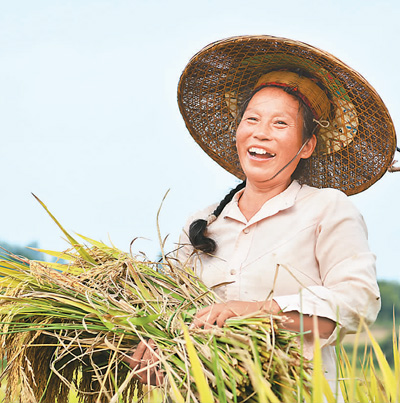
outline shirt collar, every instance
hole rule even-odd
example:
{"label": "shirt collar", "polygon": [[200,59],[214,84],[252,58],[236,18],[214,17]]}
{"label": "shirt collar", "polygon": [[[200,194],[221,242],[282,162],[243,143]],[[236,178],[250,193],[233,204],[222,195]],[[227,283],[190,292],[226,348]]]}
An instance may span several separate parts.
{"label": "shirt collar", "polygon": [[238,204],[240,198],[244,191],[244,189],[238,191],[224,210],[223,218],[230,218],[248,225],[253,224],[263,219],[274,215],[281,211],[289,208],[293,206],[295,202],[298,193],[302,186],[294,179],[291,184],[282,192],[276,196],[264,203],[260,210],[248,221],[246,219],[240,210]]}

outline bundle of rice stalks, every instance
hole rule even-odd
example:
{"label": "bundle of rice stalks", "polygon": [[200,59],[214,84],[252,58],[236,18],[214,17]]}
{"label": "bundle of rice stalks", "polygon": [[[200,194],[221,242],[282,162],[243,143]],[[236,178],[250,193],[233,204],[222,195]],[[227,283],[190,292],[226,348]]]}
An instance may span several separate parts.
{"label": "bundle of rice stalks", "polygon": [[70,389],[74,388],[83,403],[134,401],[141,398],[144,392],[137,380],[137,373],[123,361],[124,356],[129,356],[139,341],[151,338],[157,346],[162,368],[166,374],[163,389],[163,397],[172,396],[173,401],[219,401],[224,402],[259,401],[266,394],[268,399],[293,400],[300,377],[307,386],[310,370],[301,364],[300,350],[294,334],[281,329],[282,318],[278,316],[259,316],[229,319],[224,328],[187,330],[196,310],[216,301],[214,294],[201,283],[188,268],[179,268],[172,259],[165,258],[162,263],[153,263],[134,257],[115,248],[82,236],[83,243],[78,243],[56,222],[67,236],[72,248],[64,252],[41,251],[63,260],[55,263],[32,261],[13,256],[0,261],[0,332],[1,354],[6,363],[1,378],[7,377],[6,403],[15,401],[48,403],[68,402]]}

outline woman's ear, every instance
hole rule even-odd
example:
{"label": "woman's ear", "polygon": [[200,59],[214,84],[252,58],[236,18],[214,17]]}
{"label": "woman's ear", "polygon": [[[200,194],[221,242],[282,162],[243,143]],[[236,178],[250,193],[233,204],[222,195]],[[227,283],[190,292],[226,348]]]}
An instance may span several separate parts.
{"label": "woman's ear", "polygon": [[317,140],[315,135],[312,135],[312,136],[307,142],[301,152],[300,155],[301,158],[305,159],[309,158],[312,154],[316,146]]}

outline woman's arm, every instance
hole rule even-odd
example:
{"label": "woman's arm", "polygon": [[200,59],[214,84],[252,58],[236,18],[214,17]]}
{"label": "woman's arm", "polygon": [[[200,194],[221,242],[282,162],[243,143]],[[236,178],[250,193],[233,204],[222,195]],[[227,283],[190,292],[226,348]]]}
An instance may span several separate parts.
{"label": "woman's arm", "polygon": [[[233,317],[244,316],[257,313],[261,313],[278,315],[282,313],[281,309],[275,300],[268,301],[257,301],[253,302],[247,301],[228,301],[224,303],[213,304],[197,312],[190,328],[201,327],[208,329],[215,325],[222,327],[227,319]],[[305,314],[302,319],[299,312],[292,311],[282,314],[290,319],[284,323],[284,328],[290,330],[299,332],[301,328],[301,320],[303,321],[302,328],[304,332],[309,332],[314,333],[314,318]],[[334,330],[336,325],[334,321],[323,317],[317,317],[318,333],[321,338],[328,338]]]}

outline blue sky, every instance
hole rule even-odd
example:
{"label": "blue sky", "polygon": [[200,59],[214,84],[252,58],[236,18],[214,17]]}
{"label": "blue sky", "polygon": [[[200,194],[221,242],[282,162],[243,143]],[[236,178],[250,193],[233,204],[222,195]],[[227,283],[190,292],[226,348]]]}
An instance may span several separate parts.
{"label": "blue sky", "polygon": [[[171,249],[189,215],[220,198],[238,182],[204,154],[188,134],[176,104],[176,88],[181,73],[191,56],[210,42],[234,35],[249,34],[266,34],[297,39],[329,51],[362,74],[377,90],[387,106],[398,129],[400,122],[398,71],[400,58],[396,43],[400,35],[398,20],[400,10],[399,1],[298,1],[241,0],[165,1],[16,0],[0,3],[0,113],[2,192],[0,203],[0,240],[24,245],[36,240],[41,248],[63,250],[67,247],[59,231],[32,196],[31,191],[42,199],[67,229],[100,240],[111,241],[123,250],[128,250],[132,238],[143,237],[134,243],[133,251],[143,251],[153,258],[158,252],[156,214],[165,193],[170,189],[160,215],[160,229],[164,236],[169,234],[166,248]],[[399,221],[400,177],[399,173],[386,175],[370,189],[351,198],[365,217],[369,230],[371,247],[378,257],[378,278],[400,279],[398,250],[400,245]]]}

